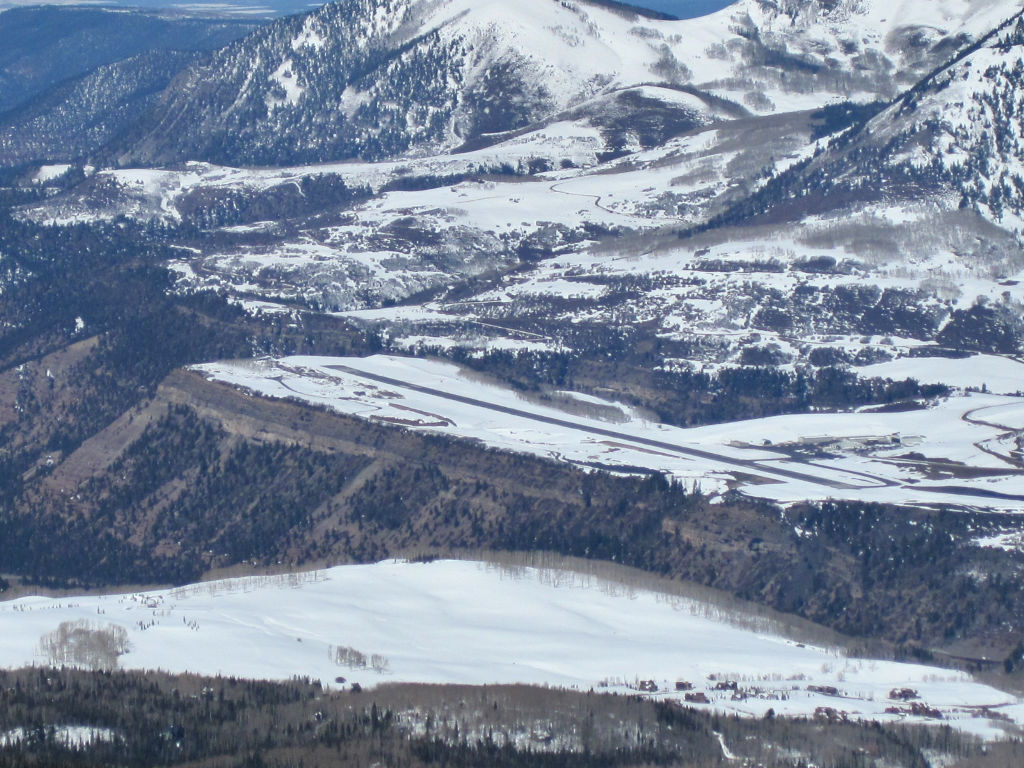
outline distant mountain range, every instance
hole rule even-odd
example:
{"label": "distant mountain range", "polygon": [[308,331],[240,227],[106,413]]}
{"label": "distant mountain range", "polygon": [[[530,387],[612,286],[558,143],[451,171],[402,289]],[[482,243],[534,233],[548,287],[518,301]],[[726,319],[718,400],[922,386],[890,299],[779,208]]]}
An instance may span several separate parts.
{"label": "distant mountain range", "polygon": [[[903,5],[895,15],[859,3],[808,4],[805,12],[752,0],[690,23],[657,21],[613,5],[561,4],[537,0],[508,7],[451,0],[435,4],[392,0],[384,4],[346,0],[303,15],[279,20],[201,60],[153,60],[154,52],[181,48],[158,40],[140,61],[103,70],[6,119],[6,153],[26,159],[91,154],[125,165],[203,160],[229,164],[284,164],[443,151],[553,119],[565,111],[644,83],[683,91],[740,113],[767,114],[823,105],[832,99],[891,98],[939,65],[965,43],[990,31],[1006,14],[1005,5],[988,0],[945,6]],[[103,126],[84,141],[52,126],[71,112],[87,125]],[[130,34],[131,40],[153,39],[153,34]],[[153,25],[169,23],[152,17],[138,17]],[[228,34],[214,24],[208,34]]]}
{"label": "distant mountain range", "polygon": [[9,9],[0,14],[0,113],[9,112],[51,89],[113,63],[156,50],[195,51],[210,51],[246,34],[257,25],[251,22],[221,18],[190,17],[171,13],[128,12],[85,6],[60,7],[46,5]]}

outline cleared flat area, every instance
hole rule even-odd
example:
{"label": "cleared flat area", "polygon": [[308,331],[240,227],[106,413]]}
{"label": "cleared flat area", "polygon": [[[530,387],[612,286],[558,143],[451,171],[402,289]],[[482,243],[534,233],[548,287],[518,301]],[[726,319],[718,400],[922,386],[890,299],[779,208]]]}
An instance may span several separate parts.
{"label": "cleared flat area", "polygon": [[835,488],[851,488],[858,487],[834,480],[813,476],[781,467],[765,470],[753,461],[730,457],[697,448],[684,446],[595,426],[589,423],[553,417],[539,413],[534,413],[457,394],[415,384],[359,370],[343,365],[333,365],[331,369],[380,383],[392,385],[456,402],[542,423],[557,427],[579,430],[590,434],[624,440],[642,445],[718,462],[769,477],[783,477]]}
{"label": "cleared flat area", "polygon": [[494,447],[532,453],[584,466],[614,470],[664,472],[711,493],[734,485],[751,495],[786,503],[809,499],[839,498],[921,505],[952,504],[971,508],[1024,511],[1024,474],[1014,441],[1024,419],[1024,398],[976,393],[952,397],[928,408],[898,413],[856,412],[790,415],[686,429],[647,421],[629,407],[580,394],[564,392],[560,403],[537,403],[443,362],[380,355],[366,358],[297,357],[255,362],[226,362],[197,366],[204,375],[272,397],[291,397],[369,419],[476,439]]}
{"label": "cleared flat area", "polygon": [[373,565],[340,567],[311,573],[237,579],[143,593],[51,599],[30,597],[0,605],[0,664],[10,667],[46,661],[37,648],[38,639],[65,621],[88,620],[98,626],[119,625],[127,631],[132,650],[120,658],[121,666],[277,679],[306,674],[338,688],[337,676],[367,687],[387,680],[481,684],[519,682],[634,693],[642,680],[654,681],[660,696],[684,697],[674,683],[687,682],[710,700],[704,707],[758,717],[770,708],[781,714],[811,715],[818,706],[834,707],[856,718],[927,721],[923,718],[884,712],[886,708],[905,704],[888,699],[891,688],[912,688],[952,726],[989,735],[1003,733],[980,708],[987,707],[1019,722],[1024,719],[1024,705],[1019,699],[973,681],[967,674],[925,666],[845,657],[836,651],[784,638],[765,620],[729,613],[703,601],[564,570],[506,567],[463,561],[439,561],[427,564],[392,561]]}

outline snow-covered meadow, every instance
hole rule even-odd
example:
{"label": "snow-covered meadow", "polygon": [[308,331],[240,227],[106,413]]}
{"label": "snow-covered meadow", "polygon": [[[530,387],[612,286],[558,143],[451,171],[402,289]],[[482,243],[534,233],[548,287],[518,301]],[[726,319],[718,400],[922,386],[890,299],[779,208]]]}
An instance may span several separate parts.
{"label": "snow-covered meadow", "polygon": [[[1024,511],[1024,478],[1016,439],[1024,425],[1024,397],[966,392],[927,408],[896,413],[860,411],[790,415],[685,429],[648,421],[628,406],[568,393],[552,403],[537,403],[448,363],[383,355],[366,358],[293,357],[276,360],[225,362],[196,366],[207,377],[242,387],[265,396],[299,399],[352,415],[408,427],[479,439],[489,446],[531,453],[586,466],[631,472],[638,468],[663,472],[708,492],[722,490],[733,480],[747,493],[785,503],[809,499],[840,498],[922,505],[958,505],[981,509]],[[992,363],[992,381],[1010,382],[1024,366],[999,357],[925,362],[932,375],[942,376],[942,366],[972,371],[972,376],[984,378],[987,363]]]}
{"label": "snow-covered meadow", "polygon": [[[402,681],[480,684],[517,682],[622,692],[657,686],[656,696],[708,698],[702,707],[761,717],[770,709],[785,715],[812,715],[818,707],[829,707],[859,719],[938,721],[910,715],[908,702],[890,699],[892,689],[912,688],[920,703],[940,712],[943,723],[994,737],[1024,720],[1024,701],[977,682],[964,673],[919,665],[846,657],[840,651],[782,637],[767,618],[745,620],[698,599],[636,587],[587,573],[460,561],[421,563],[391,561],[305,573],[248,577],[143,593],[56,598],[31,597],[0,604],[0,664],[10,667],[47,662],[37,642],[63,622],[88,620],[95,625],[113,624],[127,629],[131,650],[120,658],[121,667],[277,679],[308,675],[335,689],[356,682],[363,686]],[[693,685],[692,690],[676,691],[676,682]]]}

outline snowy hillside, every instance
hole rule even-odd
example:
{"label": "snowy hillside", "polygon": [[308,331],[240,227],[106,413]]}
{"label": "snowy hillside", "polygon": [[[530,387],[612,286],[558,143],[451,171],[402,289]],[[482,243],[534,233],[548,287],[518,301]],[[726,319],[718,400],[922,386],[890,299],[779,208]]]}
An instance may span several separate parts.
{"label": "snowy hillside", "polygon": [[1020,234],[1024,180],[1024,145],[1019,116],[1024,99],[1021,88],[1024,47],[1024,24],[1019,13],[910,89],[872,119],[838,135],[814,154],[768,183],[751,204],[726,219],[733,221],[756,214],[771,216],[774,209],[794,221],[809,214],[843,217],[865,204],[904,211],[923,199],[955,216],[958,210],[979,211],[987,220],[1012,233]]}
{"label": "snowy hillside", "polygon": [[[129,156],[142,159],[205,159],[250,162],[279,162],[284,158],[315,160],[356,156],[374,159],[403,153],[412,148],[452,148],[473,137],[520,128],[604,93],[644,81],[678,81],[671,52],[664,54],[659,43],[664,33],[655,31],[654,41],[630,33],[635,21],[601,9],[537,0],[510,6],[504,3],[441,2],[343,0],[302,17],[282,21],[219,53],[208,66],[193,70],[166,94],[165,116]],[[191,97],[196,90],[205,97],[197,101]],[[658,75],[659,61],[666,74]]]}
{"label": "snowy hillside", "polygon": [[[703,694],[710,709],[760,718],[769,708],[781,715],[812,715],[818,707],[832,707],[855,719],[943,723],[992,737],[1024,720],[1024,704],[1017,698],[976,682],[963,673],[918,665],[845,657],[838,651],[780,637],[771,621],[720,609],[704,600],[628,586],[593,575],[529,568],[505,568],[470,562],[440,561],[427,564],[391,562],[272,577],[251,577],[135,594],[55,599],[25,598],[0,605],[0,664],[10,667],[46,661],[38,640],[63,622],[85,621],[98,628],[114,625],[125,628],[131,649],[118,660],[123,667],[276,679],[308,674],[332,688],[357,681],[362,686],[401,681],[481,684],[519,682],[621,692],[635,691],[643,680],[653,681],[657,696],[683,698],[677,680]],[[910,715],[910,705],[890,698],[890,691],[908,688],[931,715]]]}
{"label": "snowy hillside", "polygon": [[959,199],[959,207],[976,208],[992,221],[1019,234],[1024,228],[1024,126],[1020,118],[1024,104],[1024,19],[1018,16],[1014,23],[1004,26],[984,45],[927,80],[869,123],[848,152],[874,147],[880,150],[879,164],[894,181],[903,175],[947,182]]}

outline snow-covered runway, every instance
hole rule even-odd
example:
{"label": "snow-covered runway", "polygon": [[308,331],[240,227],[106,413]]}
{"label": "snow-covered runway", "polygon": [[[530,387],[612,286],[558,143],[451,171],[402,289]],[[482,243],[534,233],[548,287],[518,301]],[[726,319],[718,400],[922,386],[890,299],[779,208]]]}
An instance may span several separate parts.
{"label": "snow-covered runway", "polygon": [[[1024,469],[1016,456],[1015,433],[1024,422],[1024,398],[976,393],[951,397],[931,407],[897,413],[856,412],[796,414],[685,429],[649,421],[627,406],[576,393],[561,393],[572,405],[536,402],[446,362],[379,355],[366,358],[293,357],[276,360],[210,363],[195,368],[211,378],[244,387],[265,396],[295,398],[365,418],[480,440],[492,447],[537,454],[589,467],[634,471],[638,467],[667,474],[709,492],[735,485],[749,494],[783,503],[830,498],[923,505],[955,505],[981,509],[1024,511]],[[964,365],[963,361],[945,361],[947,365]]]}

